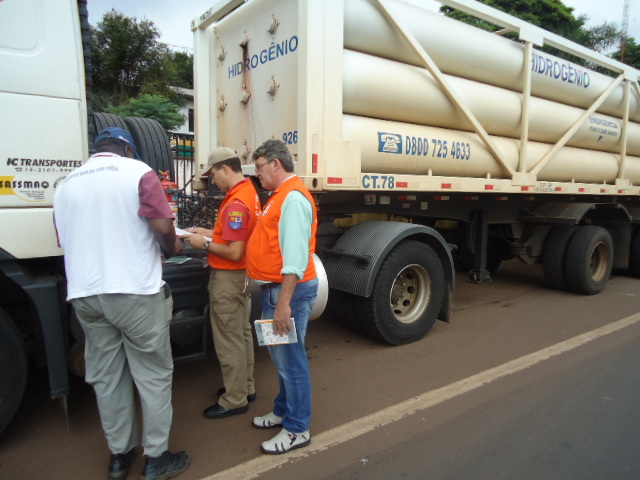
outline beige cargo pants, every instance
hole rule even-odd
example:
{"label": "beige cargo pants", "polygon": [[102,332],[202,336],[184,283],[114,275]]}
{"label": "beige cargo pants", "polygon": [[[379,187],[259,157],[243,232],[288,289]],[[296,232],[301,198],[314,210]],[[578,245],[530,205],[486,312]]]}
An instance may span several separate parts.
{"label": "beige cargo pants", "polygon": [[210,311],[214,345],[221,368],[224,386],[227,391],[219,398],[219,404],[228,409],[238,408],[247,404],[247,395],[255,393],[255,388],[253,376],[254,368],[254,354],[252,330],[249,317],[251,309],[250,286],[245,270],[233,270],[211,269],[208,287],[210,298]]}

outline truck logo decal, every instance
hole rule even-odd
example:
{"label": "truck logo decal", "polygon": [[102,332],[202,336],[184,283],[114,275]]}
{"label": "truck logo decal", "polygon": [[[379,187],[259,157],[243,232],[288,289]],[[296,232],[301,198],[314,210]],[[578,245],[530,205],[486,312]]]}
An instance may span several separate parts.
{"label": "truck logo decal", "polygon": [[385,153],[402,154],[402,135],[390,133],[382,132],[378,132],[379,144],[378,151]]}
{"label": "truck logo decal", "polygon": [[0,195],[14,195],[24,200],[34,202],[41,202],[45,200],[46,191],[50,185],[48,181],[16,180],[16,177],[12,176],[0,176]]}
{"label": "truck logo decal", "polygon": [[243,61],[237,62],[228,68],[229,79],[242,74],[245,70],[248,71],[256,68],[259,66],[275,60],[290,53],[296,52],[299,46],[299,39],[297,35],[293,35],[289,40],[284,40],[278,44],[273,43],[267,48],[263,49],[260,53],[249,56]]}

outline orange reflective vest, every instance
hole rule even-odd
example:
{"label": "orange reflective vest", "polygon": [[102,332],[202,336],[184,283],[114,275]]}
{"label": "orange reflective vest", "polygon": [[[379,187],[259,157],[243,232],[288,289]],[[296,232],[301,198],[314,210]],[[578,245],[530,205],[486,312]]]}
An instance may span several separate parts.
{"label": "orange reflective vest", "polygon": [[[260,205],[258,196],[255,188],[250,179],[245,179],[234,186],[226,195],[219,208],[218,219],[214,227],[212,242],[218,244],[229,244],[230,242],[222,238],[224,224],[227,220],[228,216],[233,214],[233,205],[234,201],[240,201],[247,207],[250,213],[247,242],[250,237],[255,227],[260,211]],[[242,270],[246,268],[246,257],[243,257],[238,263],[219,256],[209,253],[207,256],[208,263],[213,268],[228,270]]]}
{"label": "orange reflective vest", "polygon": [[299,177],[295,176],[282,184],[270,197],[261,214],[255,229],[249,241],[247,248],[247,272],[249,277],[257,280],[282,283],[283,279],[281,272],[283,268],[283,258],[280,246],[280,237],[279,224],[285,199],[291,191],[296,190],[302,193],[311,203],[313,210],[313,219],[311,233],[309,261],[303,279],[299,282],[306,282],[317,277],[316,271],[312,256],[315,251],[317,226],[317,212],[315,202],[309,191]]}

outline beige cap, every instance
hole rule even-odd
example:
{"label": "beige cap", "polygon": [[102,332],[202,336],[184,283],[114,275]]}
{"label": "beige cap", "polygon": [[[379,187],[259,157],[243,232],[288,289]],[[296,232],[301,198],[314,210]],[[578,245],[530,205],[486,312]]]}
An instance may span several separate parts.
{"label": "beige cap", "polygon": [[199,172],[198,176],[200,177],[208,175],[212,167],[217,163],[233,158],[238,157],[238,155],[236,151],[230,148],[224,147],[218,147],[213,149],[208,158],[207,165]]}

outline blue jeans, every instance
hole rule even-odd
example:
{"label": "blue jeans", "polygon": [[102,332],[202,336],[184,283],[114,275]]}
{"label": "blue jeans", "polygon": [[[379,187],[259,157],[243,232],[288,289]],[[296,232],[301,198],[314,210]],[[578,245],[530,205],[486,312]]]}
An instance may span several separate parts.
{"label": "blue jeans", "polygon": [[[280,390],[274,401],[275,405],[273,412],[283,418],[283,427],[293,433],[301,433],[309,430],[311,415],[311,381],[307,355],[305,348],[306,331],[309,318],[317,297],[319,282],[317,278],[309,281],[297,284],[290,305],[297,332],[298,342],[293,344],[268,346],[269,352],[277,370],[279,378]],[[263,312],[263,318],[273,318],[275,310],[281,290],[281,286],[270,286],[261,291],[261,301]]]}

